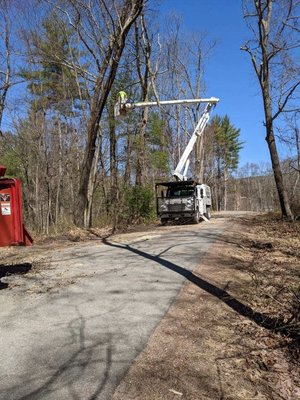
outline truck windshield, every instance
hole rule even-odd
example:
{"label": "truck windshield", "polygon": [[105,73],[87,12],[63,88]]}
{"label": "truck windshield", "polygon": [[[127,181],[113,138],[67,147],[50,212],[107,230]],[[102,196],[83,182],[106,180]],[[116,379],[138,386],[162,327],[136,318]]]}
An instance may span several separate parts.
{"label": "truck windshield", "polygon": [[173,188],[169,188],[167,193],[167,197],[188,197],[193,195],[194,193],[194,189],[192,188],[185,188],[171,187]]}

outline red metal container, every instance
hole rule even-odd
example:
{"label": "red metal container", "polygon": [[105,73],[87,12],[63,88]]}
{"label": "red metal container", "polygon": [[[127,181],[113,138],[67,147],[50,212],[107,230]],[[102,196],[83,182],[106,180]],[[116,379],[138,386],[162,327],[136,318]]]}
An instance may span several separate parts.
{"label": "red metal container", "polygon": [[[2,178],[0,181],[0,246],[21,245],[32,245],[33,241],[23,224],[22,211],[22,206],[21,183],[19,179],[10,179]],[[1,175],[1,168],[0,173]]]}
{"label": "red metal container", "polygon": [[6,171],[6,167],[0,165],[0,177],[4,176]]}

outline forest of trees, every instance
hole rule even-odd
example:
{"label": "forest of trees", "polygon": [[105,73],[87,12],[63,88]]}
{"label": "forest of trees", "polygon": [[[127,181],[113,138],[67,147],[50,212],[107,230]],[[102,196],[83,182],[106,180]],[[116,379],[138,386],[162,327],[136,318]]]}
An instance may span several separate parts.
{"label": "forest of trees", "polygon": [[[134,110],[121,119],[114,119],[114,107],[118,91],[125,90],[133,101],[193,98],[203,97],[205,93],[205,64],[217,43],[205,34],[183,32],[179,16],[166,17],[163,26],[159,23],[159,15],[146,0],[127,0],[95,1],[77,0],[29,1],[23,8],[18,2],[1,0],[0,23],[0,122],[1,126],[0,147],[0,164],[7,166],[7,174],[22,178],[24,210],[28,225],[37,233],[61,232],[74,224],[85,227],[112,225],[114,228],[155,219],[154,182],[171,179],[173,170],[201,113],[201,107],[173,106]],[[285,129],[275,131],[281,142],[290,147],[292,156],[279,164],[274,157],[271,165],[249,165],[239,168],[239,153],[244,144],[240,139],[240,131],[228,116],[214,115],[199,142],[192,157],[190,176],[211,186],[214,210],[239,210],[270,211],[282,209],[282,203],[289,205],[291,211],[282,215],[297,215],[300,196],[300,170],[299,131],[297,123],[297,109],[292,107],[294,111],[283,115]],[[274,130],[272,126],[270,142],[273,156]],[[293,75],[295,89],[291,91],[290,97],[295,96],[298,86]],[[279,104],[280,114],[288,101]],[[284,187],[283,198],[277,194]],[[251,48],[247,45],[246,50],[251,53]],[[295,27],[293,34],[299,33]]]}

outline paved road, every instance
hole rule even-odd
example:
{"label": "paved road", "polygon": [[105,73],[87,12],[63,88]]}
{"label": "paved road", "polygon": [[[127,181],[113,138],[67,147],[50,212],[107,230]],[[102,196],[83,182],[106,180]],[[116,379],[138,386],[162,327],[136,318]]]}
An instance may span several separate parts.
{"label": "paved road", "polygon": [[99,242],[66,248],[52,255],[50,264],[47,256],[43,267],[37,272],[21,276],[11,276],[8,280],[13,288],[0,290],[0,347],[0,400],[26,400],[47,399],[60,400],[84,400],[109,399],[121,379],[135,358],[145,346],[149,337],[170,306],[185,280],[185,274],[197,265],[211,244],[223,232],[227,220],[219,220],[209,224],[191,225],[171,230],[162,230],[125,243],[109,240],[105,245]]}

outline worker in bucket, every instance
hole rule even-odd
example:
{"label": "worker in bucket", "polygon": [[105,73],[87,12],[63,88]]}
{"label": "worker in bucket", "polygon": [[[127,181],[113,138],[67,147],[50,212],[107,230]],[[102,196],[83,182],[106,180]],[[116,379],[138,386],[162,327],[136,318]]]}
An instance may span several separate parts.
{"label": "worker in bucket", "polygon": [[127,95],[125,91],[122,90],[118,92],[118,100],[121,107],[125,105],[128,99]]}

